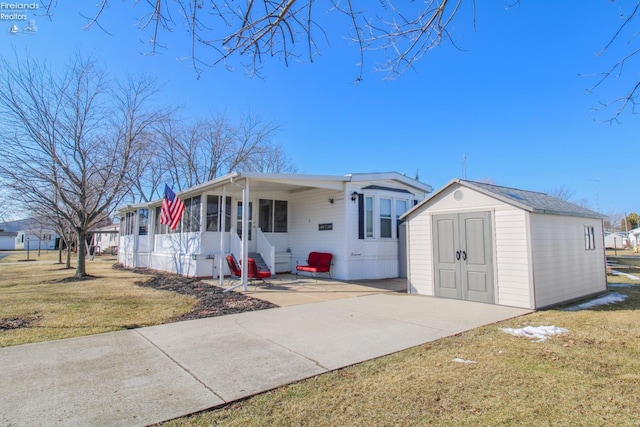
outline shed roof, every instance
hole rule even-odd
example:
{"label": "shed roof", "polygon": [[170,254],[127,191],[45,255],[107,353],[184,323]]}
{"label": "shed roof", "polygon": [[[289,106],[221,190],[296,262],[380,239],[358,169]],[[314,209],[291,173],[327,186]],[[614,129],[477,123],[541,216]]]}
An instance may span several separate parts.
{"label": "shed roof", "polygon": [[404,217],[408,217],[414,211],[427,204],[444,191],[454,185],[458,185],[472,189],[503,202],[528,211],[536,213],[558,215],[583,217],[605,219],[607,216],[594,211],[549,195],[544,193],[507,187],[486,183],[458,179],[454,179],[442,188],[420,203],[413,209],[405,214]]}

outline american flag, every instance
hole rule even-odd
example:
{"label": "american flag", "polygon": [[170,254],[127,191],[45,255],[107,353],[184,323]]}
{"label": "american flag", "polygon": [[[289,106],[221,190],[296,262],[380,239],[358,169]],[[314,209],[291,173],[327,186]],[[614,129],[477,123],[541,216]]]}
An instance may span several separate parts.
{"label": "american flag", "polygon": [[179,199],[173,191],[165,183],[165,196],[162,204],[160,218],[160,223],[168,225],[171,230],[175,230],[180,221],[185,208],[183,201]]}

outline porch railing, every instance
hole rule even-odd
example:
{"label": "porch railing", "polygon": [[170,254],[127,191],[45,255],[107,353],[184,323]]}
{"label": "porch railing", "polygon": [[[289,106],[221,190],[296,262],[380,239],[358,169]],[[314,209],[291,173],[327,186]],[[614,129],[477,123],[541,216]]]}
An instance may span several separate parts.
{"label": "porch railing", "polygon": [[272,275],[276,275],[275,268],[275,246],[271,245],[271,244],[259,227],[257,230],[257,250],[262,256],[264,261],[268,265]]}
{"label": "porch railing", "polygon": [[242,242],[235,228],[232,228],[230,232],[230,253],[234,255],[237,259],[242,259]]}

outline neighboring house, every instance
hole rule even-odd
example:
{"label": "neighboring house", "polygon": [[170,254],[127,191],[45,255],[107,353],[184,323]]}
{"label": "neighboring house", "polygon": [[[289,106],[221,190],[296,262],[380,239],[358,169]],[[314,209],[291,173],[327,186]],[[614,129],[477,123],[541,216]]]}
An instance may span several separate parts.
{"label": "neighboring house", "polygon": [[178,193],[186,206],[179,228],[173,232],[159,222],[162,200],[119,208],[120,228],[119,263],[129,267],[148,267],[194,277],[223,277],[229,273],[224,257],[232,252],[240,260],[246,260],[249,253],[259,253],[273,274],[294,271],[297,263],[305,263],[308,255],[312,251],[332,253],[331,277],[342,280],[373,279],[397,277],[404,261],[399,258],[398,218],[426,196],[433,189],[428,185],[394,172],[332,176],[293,174],[242,173],[230,174]]}
{"label": "neighboring house", "polygon": [[15,250],[15,245],[17,234],[17,232],[10,232],[0,229],[0,250]]}
{"label": "neighboring house", "polygon": [[13,233],[13,244],[12,249],[19,250],[27,250],[27,243],[30,250],[39,250],[56,249],[59,241],[59,236],[53,231],[49,230],[42,226],[38,220],[34,218],[26,218],[26,219],[4,222],[0,223],[0,230]]}
{"label": "neighboring house", "polygon": [[629,239],[625,233],[615,232],[610,232],[605,234],[604,240],[606,249],[626,249],[629,245]]}
{"label": "neighboring house", "polygon": [[629,245],[634,248],[637,248],[639,245],[640,228],[634,228],[628,232],[628,235]]}
{"label": "neighboring house", "polygon": [[89,234],[91,235],[90,249],[93,249],[92,254],[110,254],[114,255],[118,252],[119,238],[119,234],[120,224],[113,224],[90,230]]}
{"label": "neighboring house", "polygon": [[603,215],[568,202],[540,193],[463,180],[453,180],[403,216],[406,221],[408,261],[408,289],[410,293],[445,297],[533,309],[542,308],[604,292],[607,286],[603,232]]}
{"label": "neighboring house", "polygon": [[58,235],[54,232],[50,230],[40,229],[36,230],[33,229],[29,230],[24,230],[18,231],[15,241],[15,250],[53,250],[57,249],[60,240]]}

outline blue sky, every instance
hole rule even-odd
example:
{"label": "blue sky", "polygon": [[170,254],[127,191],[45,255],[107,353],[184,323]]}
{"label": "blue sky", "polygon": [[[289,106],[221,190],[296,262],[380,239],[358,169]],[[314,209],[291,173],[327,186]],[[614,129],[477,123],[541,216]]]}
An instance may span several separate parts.
{"label": "blue sky", "polygon": [[[133,27],[141,6],[115,1],[101,22],[112,35],[95,27],[85,32],[76,2],[59,2],[52,20],[34,16],[39,30],[33,34],[8,34],[9,22],[0,20],[0,55],[11,55],[14,48],[61,66],[78,50],[91,55],[116,75],[144,73],[164,84],[163,101],[172,105],[184,105],[184,116],[198,117],[225,112],[233,120],[249,112],[281,126],[277,138],[301,173],[342,175],[347,173],[399,171],[413,177],[418,170],[420,180],[438,188],[463,174],[463,155],[466,159],[466,178],[473,180],[490,180],[495,184],[545,192],[561,187],[574,192],[574,201],[586,201],[590,207],[606,214],[640,211],[635,195],[639,175],[635,170],[640,118],[629,111],[620,116],[620,123],[606,123],[614,110],[594,112],[596,106],[628,92],[638,79],[639,63],[629,64],[621,78],[612,79],[590,95],[585,92],[598,81],[595,74],[605,71],[627,51],[626,37],[603,55],[597,55],[621,23],[620,13],[630,12],[636,2],[523,0],[517,7],[507,7],[513,0],[477,3],[474,29],[471,10],[463,10],[450,29],[461,51],[447,44],[431,52],[412,69],[391,82],[372,70],[380,57],[368,56],[363,81],[356,85],[358,50],[341,36],[346,32],[346,22],[328,18],[326,29],[331,45],[321,44],[322,53],[311,63],[300,61],[286,67],[280,59],[270,59],[263,68],[263,78],[248,78],[241,69],[230,71],[221,67],[206,70],[198,80],[188,61],[175,60],[188,54],[188,37],[179,31],[161,36],[167,50],[156,56],[143,55],[149,50],[142,41],[148,36]],[[92,14],[92,4],[86,4],[82,12]]]}

